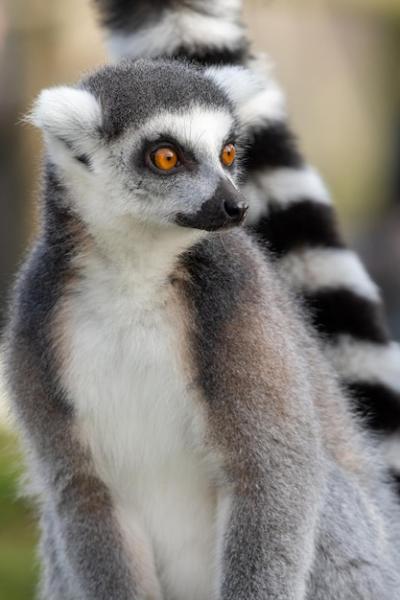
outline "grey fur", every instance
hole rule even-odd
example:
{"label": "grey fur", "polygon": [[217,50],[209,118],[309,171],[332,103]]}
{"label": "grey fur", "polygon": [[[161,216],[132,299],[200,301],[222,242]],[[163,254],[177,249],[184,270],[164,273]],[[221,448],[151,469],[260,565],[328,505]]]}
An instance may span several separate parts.
{"label": "grey fur", "polygon": [[[196,360],[199,366],[201,383],[212,406],[215,437],[220,443],[227,443],[235,461],[240,456],[240,475],[237,479],[246,490],[238,495],[227,540],[226,575],[221,594],[222,599],[253,598],[306,598],[310,600],[368,600],[400,597],[398,532],[400,511],[395,503],[391,488],[383,479],[375,451],[360,434],[347,410],[343,395],[328,366],[318,353],[318,346],[300,322],[296,307],[292,305],[276,273],[257,264],[250,266],[257,254],[248,241],[236,234],[203,246],[201,259],[191,254],[184,259],[191,274],[191,287],[186,292],[201,323],[194,323]],[[246,349],[241,339],[227,335],[225,327],[228,322],[233,329],[243,310],[246,315],[246,326],[258,332],[267,322],[271,345],[284,361],[280,368],[270,355],[269,363],[253,364],[260,361],[260,348],[252,347],[252,336],[246,332]],[[285,567],[289,564],[295,571],[301,561],[309,559],[306,540],[314,524],[313,565],[306,580],[308,590],[304,596],[299,592],[302,581],[287,577]],[[293,403],[302,402],[291,416],[283,405],[283,394],[294,394]],[[277,431],[277,415],[272,405],[275,394],[287,422]],[[301,493],[305,494],[318,511],[317,523],[313,522],[312,507],[300,504]],[[303,544],[295,545],[296,527],[302,528]],[[310,441],[320,435],[323,448],[319,450]],[[278,393],[272,388],[281,377],[283,386]],[[285,338],[300,345],[291,349],[284,343]],[[266,406],[256,407],[263,397],[268,398]],[[251,279],[256,271],[259,275],[256,281]],[[260,298],[260,289],[268,293]],[[300,511],[302,519],[293,518]],[[274,325],[278,328],[274,340]]]}
{"label": "grey fur", "polygon": [[[82,87],[92,92],[100,100],[104,119],[104,134],[108,137],[115,137],[130,126],[136,128],[151,117],[159,114],[161,110],[181,112],[192,104],[218,108],[229,106],[226,96],[219,89],[205,81],[200,71],[183,63],[177,63],[162,59],[154,62],[146,60],[124,61],[115,66],[106,66],[80,82]],[[179,94],[175,93],[179,88]]]}
{"label": "grey fur", "polygon": [[[397,600],[400,587],[400,559],[398,551],[399,509],[393,506],[391,489],[382,481],[378,455],[357,430],[337,381],[280,277],[243,230],[235,232],[204,234],[204,239],[181,253],[164,284],[172,293],[182,318],[192,380],[206,416],[207,434],[203,445],[222,463],[215,489],[226,494],[231,503],[227,525],[219,543],[222,555],[217,600]],[[42,600],[147,600],[137,566],[128,553],[115,518],[112,494],[95,469],[91,454],[77,436],[77,412],[61,382],[64,357],[60,357],[60,309],[68,293],[79,299],[79,285],[86,276],[75,259],[90,246],[92,236],[82,215],[88,196],[75,197],[67,173],[55,161],[50,147],[46,171],[42,230],[18,279],[7,337],[7,362],[10,391],[26,447],[33,488],[39,500],[42,531]],[[196,105],[222,108],[224,95],[197,71],[173,64],[143,61],[104,69],[81,84],[101,99],[105,128],[82,133],[83,137],[99,136],[115,193],[129,194],[130,222],[134,223],[143,211],[143,227],[182,231],[172,222],[187,200],[189,214],[213,196],[221,176],[206,155],[196,155],[196,143],[191,146],[197,167],[188,173],[157,180],[145,167],[132,160],[132,140],[151,115],[165,112],[164,98],[150,101],[155,72],[158,85],[183,113]],[[96,155],[88,158],[96,177]],[[88,166],[80,162],[76,167],[83,176]],[[188,91],[193,84],[197,93],[191,97]],[[145,214],[144,201],[153,206]],[[149,113],[140,112],[147,101]],[[140,88],[134,88],[139,73]]]}
{"label": "grey fur", "polygon": [[63,291],[64,284],[70,273],[70,264],[75,248],[74,233],[75,219],[63,205],[65,189],[54,174],[53,169],[49,168],[46,176],[45,191],[45,213],[42,231],[21,272],[16,287],[14,309],[8,332],[8,371],[15,409],[30,466],[32,491],[38,498],[40,505],[42,532],[42,553],[45,557],[41,596],[45,600],[74,600],[82,598],[108,599],[112,597],[120,600],[130,598],[135,584],[124,559],[118,532],[114,527],[110,514],[110,502],[107,491],[92,471],[89,458],[73,437],[73,410],[58,383],[52,348],[51,316]]}

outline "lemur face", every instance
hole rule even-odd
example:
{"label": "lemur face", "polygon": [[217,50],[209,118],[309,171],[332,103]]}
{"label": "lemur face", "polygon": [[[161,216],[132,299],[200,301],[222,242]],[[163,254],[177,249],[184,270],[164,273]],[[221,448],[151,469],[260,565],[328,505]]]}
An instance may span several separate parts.
{"label": "lemur face", "polygon": [[[246,70],[237,68],[201,70],[174,62],[141,60],[106,67],[85,79],[77,88],[57,88],[42,92],[34,108],[32,120],[44,130],[51,162],[55,164],[62,180],[69,189],[72,207],[91,228],[109,226],[122,219],[160,226],[192,228],[213,231],[241,224],[248,208],[237,190],[241,142],[240,104],[232,92],[232,82],[237,76],[244,77]],[[248,98],[252,97],[259,83],[249,77]],[[246,102],[241,90],[240,103]]]}

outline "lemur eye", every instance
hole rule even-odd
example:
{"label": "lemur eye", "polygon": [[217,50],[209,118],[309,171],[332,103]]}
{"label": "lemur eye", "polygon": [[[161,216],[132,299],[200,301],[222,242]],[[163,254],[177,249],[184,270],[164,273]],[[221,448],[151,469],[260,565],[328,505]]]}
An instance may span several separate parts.
{"label": "lemur eye", "polygon": [[160,147],[151,154],[151,159],[155,167],[161,171],[168,172],[175,168],[178,164],[179,160],[177,151],[170,147]]}
{"label": "lemur eye", "polygon": [[234,144],[230,143],[225,146],[222,151],[221,158],[222,163],[227,167],[231,167],[233,164],[235,160],[236,156],[236,148]]}

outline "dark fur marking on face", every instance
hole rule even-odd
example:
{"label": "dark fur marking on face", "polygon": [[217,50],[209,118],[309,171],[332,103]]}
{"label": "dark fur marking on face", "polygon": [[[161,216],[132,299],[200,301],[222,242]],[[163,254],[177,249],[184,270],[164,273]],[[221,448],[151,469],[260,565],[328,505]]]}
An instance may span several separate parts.
{"label": "dark fur marking on face", "polygon": [[[149,172],[148,156],[158,148],[165,147],[171,147],[177,151],[180,164],[178,168],[179,171],[181,166],[188,170],[195,171],[198,166],[198,163],[192,150],[182,145],[180,141],[170,135],[164,135],[160,134],[154,139],[148,140],[144,140],[140,148],[135,150],[132,157],[132,161],[137,170],[144,169]],[[175,168],[172,174],[175,174],[177,170]],[[163,175],[169,175],[172,173],[165,173]],[[150,170],[154,172],[154,171],[150,166]],[[156,176],[160,176],[159,172]]]}

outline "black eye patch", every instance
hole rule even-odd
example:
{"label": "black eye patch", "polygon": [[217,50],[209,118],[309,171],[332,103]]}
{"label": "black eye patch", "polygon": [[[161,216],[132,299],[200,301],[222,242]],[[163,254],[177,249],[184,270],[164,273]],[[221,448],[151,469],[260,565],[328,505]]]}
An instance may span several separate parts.
{"label": "black eye patch", "polygon": [[139,169],[148,166],[148,162],[147,157],[153,153],[158,149],[162,147],[170,147],[175,149],[179,157],[180,166],[185,168],[191,170],[197,167],[198,163],[194,154],[190,149],[186,148],[175,138],[172,135],[160,135],[150,140],[146,138],[143,142],[140,149],[133,154],[132,159],[133,164]]}

